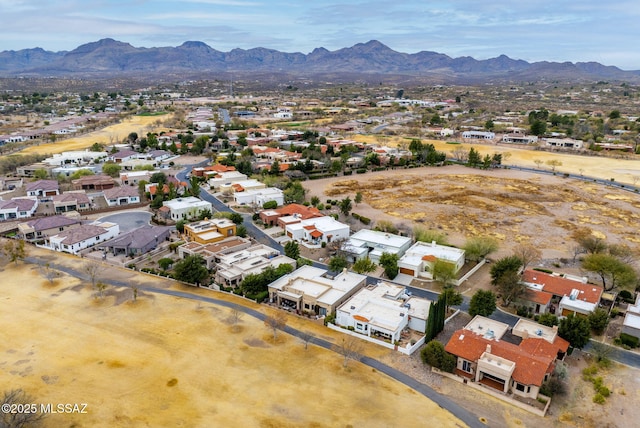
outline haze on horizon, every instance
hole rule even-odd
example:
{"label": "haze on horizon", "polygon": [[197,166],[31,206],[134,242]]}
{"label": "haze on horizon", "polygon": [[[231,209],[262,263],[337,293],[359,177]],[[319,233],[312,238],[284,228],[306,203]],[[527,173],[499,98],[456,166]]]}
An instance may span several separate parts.
{"label": "haze on horizon", "polygon": [[400,52],[436,51],[453,57],[470,56],[479,60],[505,55],[528,61],[583,62],[594,61],[628,70],[640,70],[640,53],[634,33],[640,19],[640,3],[629,0],[619,0],[615,2],[554,0],[543,0],[536,2],[517,2],[502,0],[488,0],[479,3],[471,0],[408,0],[394,3],[377,0],[293,2],[278,0],[106,0],[57,2],[37,0],[0,0],[0,15],[4,24],[0,27],[0,51],[40,47],[50,51],[72,50],[80,45],[108,37],[140,47],[177,46],[188,40],[201,41],[220,51],[263,47],[288,52],[308,53],[319,47],[334,50],[375,39]]}

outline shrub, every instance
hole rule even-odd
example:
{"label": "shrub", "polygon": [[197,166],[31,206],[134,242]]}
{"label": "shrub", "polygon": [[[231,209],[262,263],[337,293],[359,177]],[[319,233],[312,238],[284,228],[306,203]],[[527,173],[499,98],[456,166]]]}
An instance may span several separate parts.
{"label": "shrub", "polygon": [[[276,201],[268,201],[263,204],[263,209],[273,209],[277,208],[278,205]],[[256,220],[255,218],[254,220]]]}
{"label": "shrub", "polygon": [[360,168],[356,170],[356,173],[359,174],[363,174],[367,172],[367,169],[365,168]]}
{"label": "shrub", "polygon": [[637,348],[640,344],[640,339],[634,336],[624,333],[620,333],[620,340],[622,344],[628,346],[632,348]]}
{"label": "shrub", "polygon": [[353,331],[356,329],[352,326],[348,326],[347,328],[349,331]]}
{"label": "shrub", "polygon": [[634,298],[633,293],[627,290],[622,290],[619,292],[619,296],[624,302],[629,303],[634,303]]}
{"label": "shrub", "polygon": [[596,394],[595,394],[593,398],[593,402],[597,404],[604,404],[605,402],[605,397],[602,395],[598,393]]}
{"label": "shrub", "polygon": [[553,271],[548,269],[540,268],[534,268],[533,270],[542,272],[544,273],[553,274]]}

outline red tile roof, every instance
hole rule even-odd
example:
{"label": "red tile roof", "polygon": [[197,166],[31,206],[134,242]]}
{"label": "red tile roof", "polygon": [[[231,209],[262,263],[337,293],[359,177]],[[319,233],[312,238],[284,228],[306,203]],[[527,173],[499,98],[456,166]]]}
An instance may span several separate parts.
{"label": "red tile roof", "polygon": [[322,217],[323,215],[317,208],[313,207],[307,207],[303,205],[299,204],[289,204],[275,210],[282,216],[287,216],[296,214],[299,215],[302,220],[318,217]]}
{"label": "red tile roof", "polygon": [[523,281],[531,283],[538,284],[543,286],[543,291],[550,293],[556,296],[570,296],[573,289],[578,289],[580,292],[578,299],[584,301],[591,303],[598,303],[603,293],[603,288],[597,285],[589,284],[555,275],[549,274],[542,272],[531,270],[526,270],[523,274]]}
{"label": "red tile roof", "polygon": [[316,238],[322,237],[323,233],[317,230],[315,230],[310,233],[311,237]]}
{"label": "red tile roof", "polygon": [[549,304],[553,296],[552,294],[547,292],[531,289],[527,289],[526,294],[522,298],[522,300],[526,300],[534,303],[546,306]]}
{"label": "red tile roof", "polygon": [[[527,349],[504,341],[488,339],[469,330],[461,329],[455,332],[445,347],[445,351],[469,361],[477,362],[487,349],[487,345],[491,345],[491,354],[506,359],[515,363],[515,368],[512,377],[516,382],[526,385],[534,385],[541,386],[544,380],[545,374],[550,372],[555,365],[556,352],[553,356],[546,355],[548,350],[544,344],[538,344],[546,351],[539,354],[532,353]],[[543,339],[530,339],[534,340],[547,342]]]}

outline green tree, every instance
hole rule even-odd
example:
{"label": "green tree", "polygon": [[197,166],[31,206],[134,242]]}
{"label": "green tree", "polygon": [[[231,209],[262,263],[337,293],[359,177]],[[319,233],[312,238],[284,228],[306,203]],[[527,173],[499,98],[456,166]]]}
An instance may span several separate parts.
{"label": "green tree", "polygon": [[558,325],[559,321],[558,317],[556,315],[549,313],[545,313],[540,315],[538,319],[538,323],[539,323],[546,326],[551,327]]}
{"label": "green tree", "polygon": [[522,265],[522,261],[519,257],[515,256],[508,256],[502,258],[498,260],[492,265],[490,269],[490,273],[492,280],[492,285],[498,285],[499,282],[502,276],[509,273],[514,272],[518,274]]}
{"label": "green tree", "polygon": [[438,340],[432,340],[421,350],[420,355],[423,362],[424,363],[441,370],[449,373],[453,372],[456,366],[456,360],[454,356],[446,352],[444,346]]}
{"label": "green tree", "polygon": [[444,300],[445,304],[445,312],[448,313],[450,306],[460,306],[463,302],[463,298],[462,294],[453,287],[449,286],[444,288],[439,298]]}
{"label": "green tree", "polygon": [[328,266],[331,271],[338,272],[342,271],[342,270],[348,266],[348,264],[347,260],[344,256],[338,255],[335,256],[330,258],[328,265]]}
{"label": "green tree", "polygon": [[300,204],[304,202],[305,198],[306,190],[299,181],[294,181],[289,183],[289,185],[285,188],[284,192],[285,201],[288,203],[298,203]]}
{"label": "green tree", "polygon": [[111,177],[118,177],[122,167],[118,164],[114,163],[105,163],[102,168],[102,172],[107,175]]}
{"label": "green tree", "polygon": [[538,136],[541,136],[545,134],[547,129],[547,123],[543,121],[537,120],[530,124],[530,130],[531,134]]}
{"label": "green tree", "polygon": [[550,167],[551,171],[555,173],[556,169],[561,166],[563,165],[562,161],[555,159],[551,159],[545,162]]}
{"label": "green tree", "polygon": [[236,226],[236,236],[243,238],[246,238],[248,233],[247,227],[242,224]]}
{"label": "green tree", "polygon": [[197,176],[191,176],[190,181],[190,187],[189,191],[190,195],[195,197],[199,197],[200,193],[200,182]]}
{"label": "green tree", "polygon": [[472,317],[478,315],[488,317],[495,311],[496,307],[496,297],[494,293],[490,291],[482,290],[477,290],[472,297],[470,301],[469,308],[469,313]]}
{"label": "green tree", "polygon": [[318,207],[316,206],[320,203],[320,199],[319,197],[314,195],[310,200],[311,204],[314,207]]}
{"label": "green tree", "polygon": [[506,272],[501,276],[498,279],[495,285],[505,307],[510,305],[514,301],[527,294],[527,287],[521,280],[521,276],[515,271],[511,270]]}
{"label": "green tree", "polygon": [[434,263],[432,269],[432,275],[435,280],[440,282],[443,287],[447,287],[450,281],[456,278],[456,266],[452,263],[441,259],[437,259]]}
{"label": "green tree", "polygon": [[586,255],[583,260],[582,264],[582,268],[588,271],[593,272],[599,275],[602,281],[602,285],[606,292],[618,288],[633,288],[637,283],[637,276],[633,268],[612,255],[600,253]]}
{"label": "green tree", "polygon": [[166,271],[167,270],[173,265],[174,261],[172,258],[165,257],[158,260],[158,264],[160,267],[162,269]]}
{"label": "green tree", "polygon": [[384,269],[385,274],[389,279],[393,280],[397,276],[399,271],[398,264],[399,259],[397,254],[394,254],[385,252],[380,256],[379,263]]}
{"label": "green tree", "polygon": [[286,256],[295,260],[297,260],[300,256],[300,252],[299,245],[297,242],[293,241],[288,241],[284,246],[284,250],[285,256]]}
{"label": "green tree", "polygon": [[357,205],[362,202],[363,198],[363,196],[361,192],[356,192],[354,199],[354,201],[356,204]]}
{"label": "green tree", "polygon": [[244,218],[241,214],[234,212],[230,214],[228,218],[235,224],[238,225],[242,224],[244,222]]}
{"label": "green tree", "polygon": [[174,273],[176,279],[185,282],[198,286],[206,282],[210,273],[205,266],[205,262],[201,255],[190,255],[179,261],[174,264]]}
{"label": "green tree", "polygon": [[348,216],[350,211],[352,210],[352,203],[351,198],[347,197],[340,201],[339,205],[341,213],[345,215],[346,216]]}
{"label": "green tree", "polygon": [[49,178],[49,173],[47,170],[43,169],[37,169],[34,173],[33,177],[36,179],[41,180]]}
{"label": "green tree", "polygon": [[590,338],[590,326],[587,318],[573,314],[571,314],[561,320],[560,321],[558,329],[558,335],[569,342],[571,347],[581,349],[587,344]]}
{"label": "green tree", "polygon": [[609,322],[609,315],[607,311],[602,308],[598,308],[591,313],[588,317],[589,324],[592,331],[597,335],[603,334]]}
{"label": "green tree", "polygon": [[364,274],[372,272],[376,269],[376,264],[367,257],[365,258],[359,259],[353,264],[352,269],[355,273]]}
{"label": "green tree", "polygon": [[276,175],[274,176],[280,175],[280,163],[276,158],[272,163],[269,171],[271,175]]}
{"label": "green tree", "polygon": [[490,237],[482,236],[470,238],[465,242],[463,247],[466,259],[473,262],[478,262],[497,250],[498,249],[498,245],[497,241]]}

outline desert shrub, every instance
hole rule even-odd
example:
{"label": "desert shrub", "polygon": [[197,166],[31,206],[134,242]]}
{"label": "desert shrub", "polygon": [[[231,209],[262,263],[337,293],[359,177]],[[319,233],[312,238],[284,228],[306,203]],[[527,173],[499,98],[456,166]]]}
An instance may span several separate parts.
{"label": "desert shrub", "polygon": [[634,336],[624,333],[620,333],[620,340],[622,344],[628,346],[632,348],[637,348],[640,344],[640,339]]}
{"label": "desert shrub", "polygon": [[596,394],[595,394],[592,401],[597,404],[604,404],[606,400],[605,401],[605,397],[598,393]]}
{"label": "desert shrub", "polygon": [[273,200],[275,201],[268,201],[263,204],[263,209],[274,209],[278,207],[277,201]]}
{"label": "desert shrub", "polygon": [[359,174],[363,174],[367,172],[367,169],[365,168],[360,168],[356,170],[356,173]]}

